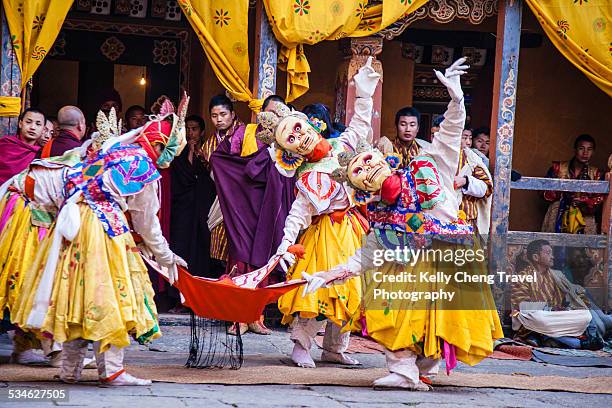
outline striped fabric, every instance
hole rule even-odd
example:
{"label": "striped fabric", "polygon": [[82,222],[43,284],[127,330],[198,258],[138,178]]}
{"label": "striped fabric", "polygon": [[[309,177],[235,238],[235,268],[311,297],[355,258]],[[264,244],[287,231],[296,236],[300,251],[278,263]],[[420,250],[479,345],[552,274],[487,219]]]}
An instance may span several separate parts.
{"label": "striped fabric", "polygon": [[393,152],[399,156],[400,156],[401,160],[400,168],[407,168],[410,162],[415,156],[419,155],[421,149],[417,142],[413,140],[408,146],[397,139],[393,143]]}
{"label": "striped fabric", "polygon": [[[493,191],[493,185],[485,170],[478,166],[476,166],[472,173],[472,176],[487,183],[487,190],[484,197],[479,198],[464,194],[462,196],[462,202],[459,209],[464,211],[466,215],[466,220],[473,224],[478,217],[478,209],[476,203],[481,200],[485,199],[491,195]],[[460,156],[459,170],[468,164],[467,156],[462,152]]]}
{"label": "striped fabric", "polygon": [[211,237],[210,252],[211,258],[227,262],[228,260],[228,242],[224,223],[221,223],[211,230]]}
{"label": "striped fabric", "polygon": [[519,276],[535,274],[535,282],[517,282],[511,283],[511,304],[513,310],[519,310],[520,302],[546,302],[548,306],[553,310],[563,310],[565,297],[562,290],[556,283],[551,271],[549,270],[545,273],[538,273],[533,266],[530,265],[516,274]]}

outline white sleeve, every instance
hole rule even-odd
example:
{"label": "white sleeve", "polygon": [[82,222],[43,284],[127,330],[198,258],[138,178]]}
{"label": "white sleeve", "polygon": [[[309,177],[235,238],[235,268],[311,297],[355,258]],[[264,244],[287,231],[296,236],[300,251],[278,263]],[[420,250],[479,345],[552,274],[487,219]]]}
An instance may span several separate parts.
{"label": "white sleeve", "polygon": [[290,245],[295,243],[300,232],[302,230],[306,228],[311,224],[313,215],[317,215],[317,212],[308,199],[300,190],[298,192],[285,221],[285,225],[283,231],[283,241],[288,241]]}
{"label": "white sleeve", "polygon": [[452,190],[454,183],[454,177],[458,168],[461,145],[461,135],[465,124],[466,114],[463,98],[460,102],[451,100],[444,115],[444,119],[440,125],[440,130],[435,133],[431,146],[426,152],[433,158],[437,165],[442,184]]}
{"label": "white sleeve", "polygon": [[463,194],[469,195],[478,198],[484,197],[486,193],[488,188],[487,184],[483,181],[474,177],[471,175],[465,175],[468,179],[468,183],[467,188],[462,187]]}
{"label": "white sleeve", "polygon": [[132,196],[127,197],[128,210],[130,214],[134,231],[140,235],[146,245],[154,254],[157,262],[163,265],[173,264],[174,254],[170,249],[168,243],[162,234],[161,227],[157,214],[160,208],[160,202],[158,196],[158,182],[147,184],[142,191]]}
{"label": "white sleeve", "polygon": [[357,142],[360,138],[367,139],[368,143],[372,143],[373,134],[371,129],[371,125],[373,108],[373,101],[372,97],[364,98],[355,97],[354,113],[346,129],[339,137],[342,141],[353,149],[357,146]]}

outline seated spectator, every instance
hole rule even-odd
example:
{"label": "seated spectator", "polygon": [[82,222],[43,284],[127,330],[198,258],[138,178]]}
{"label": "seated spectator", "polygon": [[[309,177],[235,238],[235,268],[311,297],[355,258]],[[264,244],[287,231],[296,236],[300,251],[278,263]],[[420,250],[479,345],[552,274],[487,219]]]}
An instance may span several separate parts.
{"label": "seated spectator", "polygon": [[612,327],[612,318],[602,313],[589,299],[583,287],[571,283],[561,271],[552,269],[554,259],[553,250],[549,242],[544,240],[535,240],[528,245],[523,259],[518,259],[516,266],[517,275],[526,279],[522,282],[514,282],[510,285],[513,328],[517,332],[515,338],[535,346],[546,345],[546,346],[591,349],[599,349],[603,347],[603,338]]}
{"label": "seated spectator", "polygon": [[[606,195],[569,192],[546,191],[543,198],[550,203],[542,225],[542,232],[559,232],[577,234],[598,234],[598,227],[596,218]],[[553,162],[552,166],[545,176],[551,178],[589,180],[603,180],[604,174],[596,167],[589,164],[595,149],[595,141],[590,135],[584,134],[577,137],[574,143],[575,156],[569,161]]]}
{"label": "seated spectator", "polygon": [[19,117],[17,134],[0,138],[0,184],[2,184],[10,178],[24,170],[39,153],[41,148],[38,141],[46,130],[45,125],[46,119],[44,113],[40,110],[36,108],[27,108]]}
{"label": "seated spectator", "polygon": [[126,111],[125,116],[125,124],[126,130],[136,129],[142,126],[146,123],[147,119],[145,110],[142,106],[134,105],[129,107]]}

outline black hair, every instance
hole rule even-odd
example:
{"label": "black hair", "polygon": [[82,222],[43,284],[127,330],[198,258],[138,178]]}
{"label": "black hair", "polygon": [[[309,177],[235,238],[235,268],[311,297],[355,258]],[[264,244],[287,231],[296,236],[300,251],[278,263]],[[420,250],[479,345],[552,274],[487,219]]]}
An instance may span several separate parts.
{"label": "black hair", "polygon": [[146,112],[145,108],[139,105],[132,105],[126,110],[125,114],[125,118],[126,120],[134,113],[138,111],[142,111],[144,115]]}
{"label": "black hair", "polygon": [[480,128],[476,128],[473,132],[473,137],[475,137],[481,134],[484,134],[490,137],[490,128],[486,127],[478,127]]}
{"label": "black hair", "polygon": [[544,246],[551,246],[550,242],[546,240],[534,240],[528,244],[524,251],[521,252],[516,258],[515,267],[515,271],[519,272],[523,270],[528,267],[533,260],[534,255],[539,254]]}
{"label": "black hair", "polygon": [[23,119],[27,113],[31,112],[33,113],[37,113],[43,115],[46,124],[46,122],[47,118],[44,112],[41,110],[35,107],[31,107],[26,109],[19,115],[18,119],[19,121],[23,120]]}
{"label": "black hair", "polygon": [[444,120],[444,116],[442,115],[438,116],[432,121],[432,127],[440,127],[441,124]]}
{"label": "black hair", "polygon": [[233,104],[231,100],[225,95],[224,94],[220,94],[211,98],[209,105],[209,113],[213,108],[217,106],[222,106],[226,108],[231,112],[235,111],[234,110]]}
{"label": "black hair", "polygon": [[404,116],[413,116],[417,118],[417,123],[420,124],[420,117],[421,117],[420,113],[416,108],[412,107],[404,107],[397,111],[397,112],[395,116],[395,125],[397,126],[399,123],[401,117]]}
{"label": "black hair", "polygon": [[273,94],[265,98],[262,105],[262,109],[260,110],[264,111],[265,109],[269,104],[269,103],[273,101],[278,102],[285,104],[286,104],[285,99],[279,95]]}
{"label": "black hair", "polygon": [[596,143],[594,138],[588,134],[580,134],[575,140],[574,145],[574,149],[577,149],[579,144],[583,142],[588,142],[592,143],[594,149],[596,147]]}
{"label": "black hair", "polygon": [[201,116],[193,114],[188,116],[185,119],[185,123],[189,121],[193,121],[198,123],[198,127],[199,126],[201,131],[204,131],[205,129],[205,123],[204,119]]}
{"label": "black hair", "polygon": [[317,103],[308,105],[303,108],[302,112],[307,115],[309,119],[316,118],[322,121],[326,125],[326,129],[321,132],[322,136],[327,139],[332,138],[339,136],[339,132],[335,128],[331,120],[330,112],[328,107],[321,103]]}

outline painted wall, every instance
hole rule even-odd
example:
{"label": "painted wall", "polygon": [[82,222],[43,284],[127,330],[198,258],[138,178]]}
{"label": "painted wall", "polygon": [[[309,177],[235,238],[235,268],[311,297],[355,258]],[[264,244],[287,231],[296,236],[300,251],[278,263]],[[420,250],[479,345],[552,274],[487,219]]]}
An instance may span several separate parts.
{"label": "painted wall", "polygon": [[[612,100],[563,57],[544,34],[544,41],[541,48],[521,49],[519,64],[515,135],[513,155],[513,167],[525,176],[543,176],[554,160],[569,160],[573,153],[572,147],[575,137],[583,133],[591,134],[597,140],[597,147],[592,164],[604,169],[606,165],[608,156],[612,153],[612,122],[609,117],[612,110]],[[538,231],[547,206],[536,192],[514,190],[511,196],[510,229],[515,230]],[[524,27],[542,32],[535,18],[527,9],[524,14]]]}

